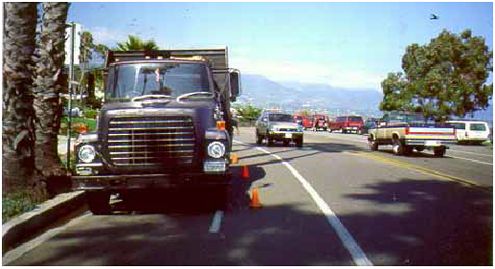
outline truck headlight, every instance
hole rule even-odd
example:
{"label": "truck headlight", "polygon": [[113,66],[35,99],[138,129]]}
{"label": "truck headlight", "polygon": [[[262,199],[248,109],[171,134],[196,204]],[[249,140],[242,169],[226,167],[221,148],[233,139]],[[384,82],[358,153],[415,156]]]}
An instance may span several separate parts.
{"label": "truck headlight", "polygon": [[216,141],[209,144],[207,150],[209,156],[215,158],[219,158],[225,155],[225,145],[220,142]]}
{"label": "truck headlight", "polygon": [[79,149],[78,156],[81,161],[85,163],[91,163],[94,159],[96,155],[96,152],[94,147],[90,145],[84,145]]}

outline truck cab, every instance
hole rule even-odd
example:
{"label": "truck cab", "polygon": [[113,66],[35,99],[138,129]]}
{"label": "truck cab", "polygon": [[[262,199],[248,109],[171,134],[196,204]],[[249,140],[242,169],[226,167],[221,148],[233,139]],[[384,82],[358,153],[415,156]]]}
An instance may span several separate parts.
{"label": "truck cab", "polygon": [[230,104],[240,93],[239,72],[228,68],[227,53],[226,49],[179,50],[108,52],[105,65],[106,73],[104,102],[98,116],[96,132],[80,135],[75,146],[76,154],[75,175],[73,179],[75,189],[86,191],[90,210],[95,214],[104,214],[110,212],[109,198],[111,193],[123,193],[138,189],[148,189],[203,186],[213,189],[226,197],[226,191],[230,182],[229,166],[232,143],[232,133]]}

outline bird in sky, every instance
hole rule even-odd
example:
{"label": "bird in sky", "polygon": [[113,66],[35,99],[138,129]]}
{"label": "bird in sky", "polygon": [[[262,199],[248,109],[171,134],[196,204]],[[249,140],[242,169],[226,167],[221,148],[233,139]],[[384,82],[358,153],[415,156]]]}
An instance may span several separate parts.
{"label": "bird in sky", "polygon": [[431,14],[430,16],[430,20],[438,20],[439,18],[439,16],[435,14]]}

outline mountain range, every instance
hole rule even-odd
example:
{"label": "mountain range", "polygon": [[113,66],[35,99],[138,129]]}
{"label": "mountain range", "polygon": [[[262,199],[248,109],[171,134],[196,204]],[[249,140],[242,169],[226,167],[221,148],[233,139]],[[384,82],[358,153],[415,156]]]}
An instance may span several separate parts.
{"label": "mountain range", "polygon": [[[293,82],[277,82],[269,79],[261,75],[249,74],[243,74],[241,79],[243,91],[242,95],[238,99],[238,103],[250,103],[256,106],[264,108],[271,108],[275,107],[280,108],[288,112],[292,112],[304,109],[314,111],[322,112],[330,115],[349,114],[355,114],[378,117],[382,114],[378,108],[379,104],[383,98],[383,94],[378,89],[349,88],[335,87],[325,84]],[[493,108],[491,100],[490,105],[486,110],[476,111],[473,116],[468,116],[465,118],[473,118],[487,121],[491,124],[493,117]]]}
{"label": "mountain range", "polygon": [[261,75],[243,74],[242,79],[242,84],[243,92],[238,101],[242,103],[251,103],[262,108],[277,107],[289,111],[294,111],[302,109],[317,111],[323,111],[332,114],[345,114],[349,113],[368,114],[374,114],[379,113],[378,106],[382,98],[382,93],[373,89],[354,89],[335,87],[324,84],[293,82],[275,82]]}

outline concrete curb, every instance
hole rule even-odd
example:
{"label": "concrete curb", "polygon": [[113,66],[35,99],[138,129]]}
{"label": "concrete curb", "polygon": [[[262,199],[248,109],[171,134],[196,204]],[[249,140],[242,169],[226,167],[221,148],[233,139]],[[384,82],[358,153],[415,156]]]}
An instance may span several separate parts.
{"label": "concrete curb", "polygon": [[52,199],[46,201],[33,210],[16,217],[2,225],[2,255],[6,253],[10,249],[14,248],[38,234],[45,228],[56,222],[59,218],[72,212],[84,205],[85,199],[84,191],[74,191],[76,192],[64,193],[58,195]]}

